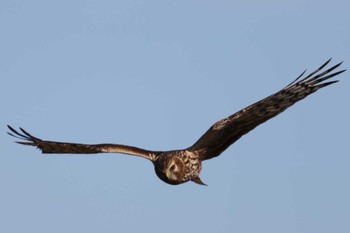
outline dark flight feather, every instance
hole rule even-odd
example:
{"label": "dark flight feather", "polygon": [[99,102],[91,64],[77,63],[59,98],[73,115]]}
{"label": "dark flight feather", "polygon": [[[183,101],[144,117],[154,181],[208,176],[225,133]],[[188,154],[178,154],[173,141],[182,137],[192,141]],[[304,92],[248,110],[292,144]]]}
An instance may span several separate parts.
{"label": "dark flight feather", "polygon": [[138,156],[146,158],[151,160],[160,152],[145,150],[140,148],[129,146],[117,144],[86,144],[74,143],[62,142],[50,141],[42,140],[38,138],[33,136],[21,128],[20,127],[21,133],[16,130],[8,125],[11,132],[8,132],[8,134],[24,141],[15,142],[17,143],[25,145],[35,146],[43,152],[41,153],[50,154],[85,154],[108,153],[120,153]]}
{"label": "dark flight feather", "polygon": [[217,122],[203,135],[200,138],[194,145],[188,148],[188,150],[193,152],[200,151],[202,160],[210,159],[219,155],[233,143],[241,137],[256,127],[279,114],[295,103],[301,100],[307,96],[324,87],[332,84],[338,82],[338,80],[320,83],[344,72],[344,70],[329,74],[343,63],[340,63],[330,68],[319,74],[316,74],[323,69],[330,61],[329,59],[328,61],[304,78],[301,77],[305,74],[305,71],[295,80],[284,88],[276,93],[265,98],[251,105],[228,117]]}

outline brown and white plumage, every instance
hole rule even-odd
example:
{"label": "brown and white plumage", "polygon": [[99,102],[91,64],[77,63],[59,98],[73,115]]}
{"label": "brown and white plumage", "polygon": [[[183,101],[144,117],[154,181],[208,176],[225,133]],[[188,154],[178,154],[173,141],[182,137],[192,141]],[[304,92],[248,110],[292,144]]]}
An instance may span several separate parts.
{"label": "brown and white plumage", "polygon": [[191,180],[192,181],[199,184],[204,184],[199,177],[202,161],[218,156],[232,144],[244,135],[256,127],[282,112],[300,100],[322,88],[339,81],[337,80],[324,82],[346,70],[342,70],[332,73],[332,71],[338,68],[342,63],[340,63],[322,72],[321,71],[330,61],[329,59],[326,63],[310,74],[302,78],[305,71],[296,79],[291,83],[281,90],[247,107],[228,117],[217,122],[212,126],[191,146],[186,149],[169,151],[152,151],[130,146],[115,144],[88,144],[68,143],[42,140],[33,136],[21,128],[20,132],[9,126],[11,136],[24,140],[16,143],[38,147],[44,153],[51,153],[60,154],[64,153],[73,154],[116,153],[128,154],[145,158],[153,162],[157,176],[168,184],[180,184]]}

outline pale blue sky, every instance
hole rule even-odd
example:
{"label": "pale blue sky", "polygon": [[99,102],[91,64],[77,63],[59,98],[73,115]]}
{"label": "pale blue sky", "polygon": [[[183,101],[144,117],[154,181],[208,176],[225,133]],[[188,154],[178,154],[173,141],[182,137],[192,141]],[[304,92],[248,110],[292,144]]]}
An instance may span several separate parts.
{"label": "pale blue sky", "polygon": [[308,232],[350,232],[350,172],[349,125],[350,75],[348,71],[339,77],[340,82],[315,94],[248,134],[217,158],[204,163],[201,178],[209,187],[200,186],[190,182],[179,186],[170,186],[157,178],[151,163],[143,159],[119,154],[97,155],[56,155],[44,156],[36,149],[15,144],[7,134],[6,124],[23,127],[36,136],[46,139],[90,143],[106,142],[128,144],[153,150],[166,150],[188,147],[215,122],[278,90],[290,82],[306,68],[311,71],[333,56],[332,64],[344,61],[343,68],[350,68],[350,4],[339,1],[294,1],[287,3],[244,1],[160,1],[35,1],[15,1],[1,0],[0,5],[0,70],[1,142],[0,169],[0,232],[181,232],[266,232],[271,233]]}

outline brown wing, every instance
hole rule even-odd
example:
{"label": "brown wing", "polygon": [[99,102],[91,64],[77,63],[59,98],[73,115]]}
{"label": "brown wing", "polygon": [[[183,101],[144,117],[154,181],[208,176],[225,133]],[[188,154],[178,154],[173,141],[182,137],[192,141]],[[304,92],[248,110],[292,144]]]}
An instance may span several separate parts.
{"label": "brown wing", "polygon": [[337,81],[322,82],[335,76],[345,71],[343,70],[337,72],[329,73],[341,65],[341,63],[338,64],[321,73],[317,74],[320,71],[330,62],[331,59],[306,77],[301,79],[300,78],[304,75],[305,71],[294,81],[283,89],[276,93],[247,107],[232,115],[215,123],[194,145],[188,148],[189,151],[198,152],[201,156],[202,160],[210,159],[219,155],[233,143],[241,137],[259,125],[279,114],[292,105],[314,92]]}
{"label": "brown wing", "polygon": [[8,132],[8,134],[25,141],[16,142],[25,145],[35,146],[40,149],[44,153],[67,154],[84,154],[107,153],[119,153],[132,155],[142,157],[153,161],[158,153],[162,152],[150,151],[146,150],[135,147],[123,145],[115,144],[88,144],[70,143],[62,142],[48,141],[42,140],[33,136],[21,128],[20,127],[21,132],[19,132],[10,126],[8,124],[8,127],[12,133]]}

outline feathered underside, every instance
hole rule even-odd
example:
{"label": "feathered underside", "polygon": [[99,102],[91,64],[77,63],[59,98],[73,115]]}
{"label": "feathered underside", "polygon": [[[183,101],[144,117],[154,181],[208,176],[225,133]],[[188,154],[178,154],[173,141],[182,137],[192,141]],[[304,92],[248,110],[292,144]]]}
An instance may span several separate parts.
{"label": "feathered underside", "polygon": [[152,161],[155,159],[156,155],[160,154],[162,152],[150,151],[135,147],[117,144],[89,144],[71,143],[63,142],[49,141],[43,140],[33,136],[24,130],[25,129],[20,128],[21,132],[18,131],[8,125],[11,132],[8,132],[8,134],[24,141],[17,141],[17,143],[25,145],[34,146],[41,150],[44,154],[85,154],[108,153],[119,153],[132,155],[136,156],[143,157]]}
{"label": "feathered underside", "polygon": [[284,88],[276,93],[265,98],[247,107],[228,117],[217,122],[203,135],[200,138],[195,144],[188,148],[189,151],[200,153],[202,160],[210,159],[219,155],[233,143],[241,137],[256,127],[279,114],[295,103],[301,100],[320,89],[327,86],[338,82],[338,80],[323,82],[346,71],[342,70],[332,73],[331,72],[340,66],[342,62],[322,72],[319,72],[332,60],[330,59],[320,67],[305,77],[303,77],[306,71],[306,70],[295,80]]}

